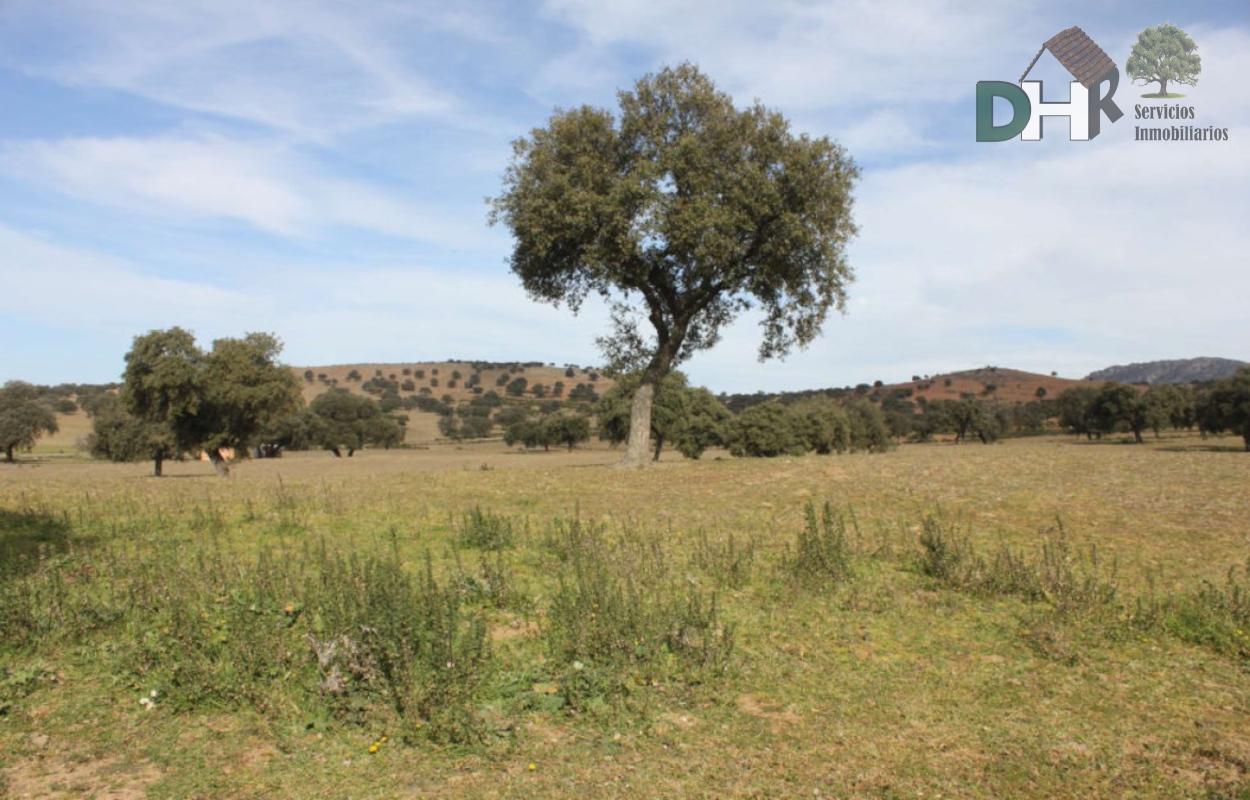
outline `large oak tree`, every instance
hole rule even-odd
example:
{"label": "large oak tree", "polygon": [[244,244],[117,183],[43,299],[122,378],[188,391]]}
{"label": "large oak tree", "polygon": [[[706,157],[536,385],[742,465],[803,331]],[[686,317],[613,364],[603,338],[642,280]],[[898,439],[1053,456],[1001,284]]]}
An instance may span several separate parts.
{"label": "large oak tree", "polygon": [[844,309],[846,285],[854,278],[844,250],[856,231],[852,218],[852,186],[859,173],[845,149],[829,140],[793,134],[785,118],[757,102],[742,110],[693,65],[685,64],[643,77],[632,90],[619,92],[619,113],[588,107],[557,111],[547,125],[516,141],[500,196],[492,200],[491,222],[506,224],[516,240],[509,264],[532,298],[577,310],[591,292],[612,304],[613,330],[598,341],[614,369],[642,369],[641,382],[632,402],[630,437],[623,465],[647,463],[651,408],[657,385],[674,366],[718,341],[722,328],[749,308],[763,311],[760,359],[780,357],[813,341],[831,308]]}

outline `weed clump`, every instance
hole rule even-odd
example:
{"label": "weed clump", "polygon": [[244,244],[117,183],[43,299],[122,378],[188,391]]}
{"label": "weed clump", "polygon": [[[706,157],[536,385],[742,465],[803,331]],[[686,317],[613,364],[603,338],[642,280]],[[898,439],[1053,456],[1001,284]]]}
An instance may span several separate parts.
{"label": "weed clump", "polygon": [[696,683],[726,667],[733,649],[732,628],[724,622],[715,594],[705,592],[691,576],[674,574],[670,565],[674,562],[659,538],[628,527],[611,536],[604,525],[557,519],[546,540],[557,557],[556,586],[541,632],[550,659],[565,666],[566,700],[574,707],[629,691],[629,686],[676,680]]}
{"label": "weed clump", "polygon": [[690,558],[691,567],[704,573],[716,581],[718,585],[731,589],[741,589],[749,583],[754,573],[757,542],[753,536],[741,543],[731,532],[723,541],[713,542],[704,530],[695,541],[694,548]]}
{"label": "weed clump", "polygon": [[1118,610],[1115,563],[1104,565],[1095,547],[1083,553],[1073,549],[1061,524],[1045,534],[1038,548],[1031,554],[1001,545],[988,560],[979,554],[968,534],[931,515],[924,520],[920,537],[921,551],[917,566],[920,572],[951,588],[983,596],[1013,596],[1032,602],[1045,602],[1063,617],[1091,617]]}
{"label": "weed clump", "polygon": [[496,551],[513,547],[515,542],[514,527],[511,518],[476,507],[462,515],[456,542],[462,547],[471,547],[483,550]]}
{"label": "weed clump", "polygon": [[[825,503],[818,518],[814,505],[808,501],[804,510],[805,525],[797,534],[794,551],[784,558],[782,568],[792,581],[807,588],[828,588],[853,578],[852,562],[853,548],[848,533],[847,515],[835,513],[829,503]],[[854,520],[852,516],[850,527],[854,528]]]}
{"label": "weed clump", "polygon": [[1250,660],[1250,560],[1245,566],[1229,570],[1222,585],[1205,580],[1197,590],[1161,598],[1152,590],[1146,598],[1139,600],[1137,605],[1140,627],[1165,631],[1179,639],[1245,660]]}

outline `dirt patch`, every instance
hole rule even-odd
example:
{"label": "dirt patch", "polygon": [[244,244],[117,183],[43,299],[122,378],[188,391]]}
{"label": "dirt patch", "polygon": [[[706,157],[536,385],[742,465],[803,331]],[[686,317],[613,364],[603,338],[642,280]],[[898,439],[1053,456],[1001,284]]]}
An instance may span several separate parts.
{"label": "dirt patch", "polygon": [[21,760],[1,772],[0,788],[7,789],[6,800],[54,800],[61,798],[89,796],[98,800],[140,800],[146,796],[148,788],[163,776],[153,764],[145,762],[133,763],[120,758],[114,758],[77,762],[54,758],[39,757]]}
{"label": "dirt patch", "polygon": [[737,704],[740,711],[750,716],[768,721],[774,733],[778,733],[786,728],[801,724],[803,720],[793,709],[765,699],[755,694],[743,694],[738,699]]}
{"label": "dirt patch", "polygon": [[502,641],[525,636],[533,636],[538,634],[538,627],[535,621],[527,621],[515,620],[510,623],[497,625],[490,629],[489,634],[492,641]]}

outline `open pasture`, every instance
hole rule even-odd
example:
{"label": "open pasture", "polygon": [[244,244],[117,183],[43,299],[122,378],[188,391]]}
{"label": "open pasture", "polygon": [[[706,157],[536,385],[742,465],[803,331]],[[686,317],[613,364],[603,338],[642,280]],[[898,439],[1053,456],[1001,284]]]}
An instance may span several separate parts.
{"label": "open pasture", "polygon": [[108,465],[49,458],[0,469],[0,617],[0,797],[913,797],[1094,796],[1239,797],[1250,791],[1250,600],[1244,568],[1250,555],[1250,461],[1231,440],[1175,437],[1142,446],[1038,438],[990,446],[912,445],[886,454],[758,460],[670,458],[643,472],[608,468],[620,454],[601,448],[523,453],[492,445],[366,452],[347,460],[315,452],[241,464],[227,481],[201,463],[169,464],[167,479],[146,478],[149,465]]}

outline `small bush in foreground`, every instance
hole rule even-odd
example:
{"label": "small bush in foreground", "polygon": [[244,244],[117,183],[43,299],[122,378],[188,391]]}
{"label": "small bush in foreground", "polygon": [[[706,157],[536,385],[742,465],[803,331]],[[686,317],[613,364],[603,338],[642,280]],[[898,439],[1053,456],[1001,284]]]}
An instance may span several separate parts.
{"label": "small bush in foreground", "polygon": [[480,550],[503,550],[513,545],[516,537],[512,528],[512,520],[505,516],[482,510],[478,505],[460,517],[460,528],[455,541],[462,547],[476,547]]}
{"label": "small bush in foreground", "polygon": [[805,526],[798,532],[793,553],[788,554],[783,563],[783,569],[791,580],[808,588],[828,588],[850,579],[853,575],[851,563],[852,547],[848,537],[847,516],[834,512],[830,504],[826,502],[818,518],[814,505],[809,502],[804,509]]}
{"label": "small bush in foreground", "polygon": [[702,676],[725,669],[733,649],[732,629],[722,620],[716,596],[700,589],[696,582],[670,572],[672,560],[658,538],[628,529],[611,538],[603,525],[557,520],[547,540],[559,558],[557,582],[542,634],[551,659],[566,666],[566,700],[579,708],[596,698],[611,697],[632,684],[644,685],[661,680],[699,681]]}

